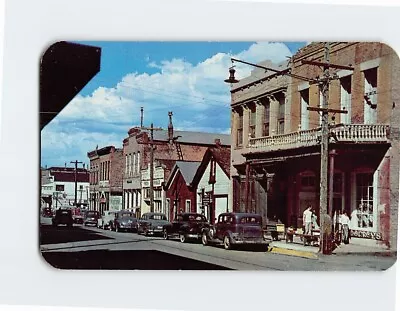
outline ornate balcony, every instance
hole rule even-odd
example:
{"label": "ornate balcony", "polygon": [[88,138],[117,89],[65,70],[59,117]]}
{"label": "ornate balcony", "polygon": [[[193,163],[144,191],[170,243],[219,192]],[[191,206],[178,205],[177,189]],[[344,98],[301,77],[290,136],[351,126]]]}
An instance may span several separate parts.
{"label": "ornate balcony", "polygon": [[[299,131],[281,135],[254,138],[250,138],[248,147],[250,151],[265,152],[285,150],[318,145],[320,144],[321,131],[320,127],[315,129]],[[330,129],[333,139],[339,143],[341,142],[352,143],[385,143],[389,142],[388,134],[389,132],[389,125],[353,124],[349,124],[347,125],[341,125],[334,128]]]}

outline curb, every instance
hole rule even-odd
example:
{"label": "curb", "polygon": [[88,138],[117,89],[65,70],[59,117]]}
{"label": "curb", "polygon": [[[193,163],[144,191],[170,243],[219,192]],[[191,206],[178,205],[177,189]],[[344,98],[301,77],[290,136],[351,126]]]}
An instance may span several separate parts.
{"label": "curb", "polygon": [[304,251],[295,250],[277,247],[268,247],[268,252],[272,253],[277,254],[292,256],[300,257],[310,259],[318,259],[318,255],[316,253]]}
{"label": "curb", "polygon": [[336,252],[338,253],[333,252],[332,255],[339,256],[357,255],[360,256],[367,256],[386,257],[397,257],[397,252],[393,251],[388,251],[390,252]]}

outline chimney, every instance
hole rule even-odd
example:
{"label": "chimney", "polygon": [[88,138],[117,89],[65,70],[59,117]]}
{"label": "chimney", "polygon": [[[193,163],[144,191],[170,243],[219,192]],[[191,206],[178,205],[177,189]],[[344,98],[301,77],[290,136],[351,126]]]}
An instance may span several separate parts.
{"label": "chimney", "polygon": [[143,108],[142,106],[140,111],[141,111],[140,128],[141,127],[142,129],[143,125]]}
{"label": "chimney", "polygon": [[221,146],[221,142],[219,138],[216,138],[214,141],[216,146],[219,147]]}
{"label": "chimney", "polygon": [[172,116],[173,114],[171,110],[170,112],[168,112],[169,119],[168,130],[168,140],[171,144],[173,140],[173,133],[174,135],[173,131]]}

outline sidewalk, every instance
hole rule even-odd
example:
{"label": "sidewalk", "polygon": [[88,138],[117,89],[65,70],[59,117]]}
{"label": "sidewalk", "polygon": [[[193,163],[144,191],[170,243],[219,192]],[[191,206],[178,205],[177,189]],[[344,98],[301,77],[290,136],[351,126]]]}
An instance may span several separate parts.
{"label": "sidewalk", "polygon": [[[294,237],[293,243],[287,243],[283,240],[279,241],[270,241],[269,246],[268,252],[285,255],[294,256],[312,259],[318,259],[322,254],[319,253],[319,246],[304,246],[302,242],[299,237]],[[381,256],[395,256],[397,255],[395,251],[382,247],[367,246],[354,244],[342,244],[332,251],[332,255],[358,255]]]}

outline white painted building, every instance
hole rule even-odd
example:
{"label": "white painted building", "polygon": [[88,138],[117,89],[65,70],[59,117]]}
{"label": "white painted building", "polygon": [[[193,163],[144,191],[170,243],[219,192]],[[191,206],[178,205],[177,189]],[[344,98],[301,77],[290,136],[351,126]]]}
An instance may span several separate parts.
{"label": "white painted building", "polygon": [[[51,207],[55,209],[62,206],[70,206],[74,204],[75,196],[75,168],[59,167],[51,167],[48,169],[43,169],[42,172],[41,192],[42,202],[42,206]],[[87,205],[89,193],[89,173],[86,169],[78,168],[76,173],[77,183],[77,203],[83,205]]]}

